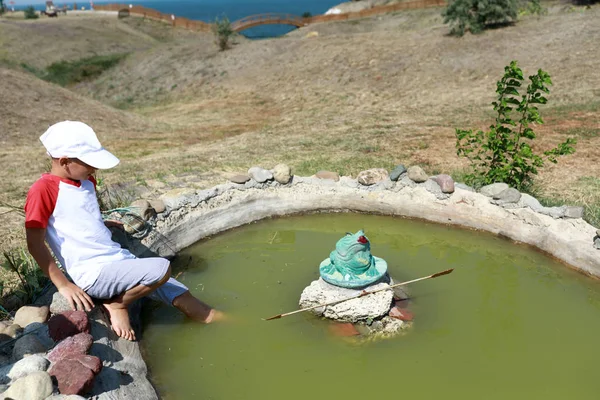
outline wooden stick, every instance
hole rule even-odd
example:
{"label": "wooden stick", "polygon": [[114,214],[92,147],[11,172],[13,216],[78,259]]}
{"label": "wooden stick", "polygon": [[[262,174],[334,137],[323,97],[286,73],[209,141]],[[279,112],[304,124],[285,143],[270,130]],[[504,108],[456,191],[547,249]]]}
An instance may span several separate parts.
{"label": "wooden stick", "polygon": [[298,313],[318,308],[336,304],[353,299],[358,298],[382,291],[424,280],[434,278],[448,274],[450,274],[454,269],[449,269],[444,271],[436,273],[432,275],[396,284],[375,290],[371,291],[366,291],[364,290],[350,297],[343,299],[337,300],[323,304],[313,306],[297,310],[290,312],[276,315],[262,320],[272,320],[277,319]]}

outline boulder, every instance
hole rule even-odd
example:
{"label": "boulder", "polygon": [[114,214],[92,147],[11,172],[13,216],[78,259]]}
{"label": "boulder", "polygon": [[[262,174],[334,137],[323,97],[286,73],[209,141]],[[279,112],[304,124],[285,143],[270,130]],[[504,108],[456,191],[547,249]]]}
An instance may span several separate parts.
{"label": "boulder", "polygon": [[391,318],[395,318],[404,321],[412,321],[413,319],[413,315],[409,310],[401,308],[397,306],[395,306],[390,310],[389,315]]}
{"label": "boulder", "polygon": [[98,357],[91,355],[78,354],[67,358],[70,360],[74,360],[78,362],[83,366],[89,369],[96,375],[101,371],[102,367],[102,361]]}
{"label": "boulder", "polygon": [[291,168],[285,164],[278,164],[273,168],[272,173],[275,180],[276,181],[282,184],[288,184],[291,178]]}
{"label": "boulder", "polygon": [[463,190],[465,190],[471,192],[476,192],[474,188],[463,183],[455,183],[455,188],[459,188]]}
{"label": "boulder", "polygon": [[439,174],[441,175],[433,176],[431,179],[435,181],[440,187],[442,192],[448,194],[453,193],[455,189],[455,186],[454,181],[451,176],[450,176],[446,174]]}
{"label": "boulder", "polygon": [[61,394],[72,395],[82,395],[90,391],[93,385],[95,375],[90,369],[82,365],[79,361],[72,359],[62,359],[53,364],[49,371],[50,376],[55,377],[58,383],[58,387]]}
{"label": "boulder", "polygon": [[583,218],[584,212],[584,208],[579,206],[566,206],[565,212],[564,214],[564,218]]}
{"label": "boulder", "polygon": [[243,184],[247,182],[252,178],[246,174],[236,174],[230,177],[229,176],[229,181],[239,184]]}
{"label": "boulder", "polygon": [[57,291],[57,292],[53,294],[52,299],[50,306],[50,312],[53,314],[58,314],[62,313],[66,311],[71,311],[72,309],[65,297],[63,296]]}
{"label": "boulder", "polygon": [[480,189],[480,193],[488,197],[492,197],[505,190],[509,188],[509,185],[505,183],[496,183],[484,186]]}
{"label": "boulder", "polygon": [[390,172],[389,176],[392,181],[397,181],[402,174],[406,173],[407,170],[404,165],[400,164],[399,164]]}
{"label": "boulder", "polygon": [[73,335],[84,332],[89,333],[90,329],[89,323],[87,315],[84,311],[67,311],[50,318],[48,322],[49,334],[52,339],[57,342]]}
{"label": "boulder", "polygon": [[48,319],[49,310],[48,306],[43,306],[39,307],[35,306],[24,306],[19,309],[15,314],[14,323],[19,325],[24,328],[28,326],[29,324],[34,322],[43,323]]}
{"label": "boulder", "polygon": [[91,335],[87,333],[79,333],[79,334],[66,338],[61,342],[49,353],[47,357],[51,362],[55,363],[64,358],[71,358],[82,354],[86,354],[91,346],[92,345],[93,339]]}
{"label": "boulder", "polygon": [[407,172],[408,176],[413,182],[420,183],[427,181],[428,177],[428,176],[422,168],[418,166],[412,166],[410,167],[409,167]]}
{"label": "boulder", "polygon": [[47,347],[42,344],[35,335],[30,334],[23,336],[16,341],[13,348],[12,357],[14,361],[18,361],[24,357],[40,353],[44,353],[48,350]]}
{"label": "boulder", "polygon": [[329,171],[321,170],[322,171],[318,171],[315,175],[316,178],[327,180],[339,181],[340,177],[338,173]]}
{"label": "boulder", "polygon": [[[387,314],[391,307],[393,296],[392,290],[386,290],[367,296],[347,301],[334,305],[311,310],[314,314],[343,322],[354,322],[365,321],[379,318]],[[314,281],[302,292],[299,305],[303,308],[325,303],[350,297],[359,293],[363,290],[375,290],[387,286],[387,283],[377,283],[362,289],[350,289],[338,287],[330,284],[320,278]]]}
{"label": "boulder", "polygon": [[24,358],[16,363],[0,368],[0,383],[7,383],[10,381],[14,381],[38,371],[46,371],[50,363],[44,356],[36,354]]}
{"label": "boulder", "polygon": [[149,200],[150,207],[151,206],[154,210],[156,214],[161,213],[165,211],[166,210],[166,206],[164,202],[162,200],[158,199],[154,200]]}
{"label": "boulder", "polygon": [[24,329],[23,334],[30,334],[36,336],[39,341],[43,345],[47,348],[50,348],[54,346],[55,342],[50,338],[47,324],[44,324],[36,322],[30,324]]}
{"label": "boulder", "polygon": [[357,177],[357,181],[361,184],[367,186],[373,185],[384,180],[388,178],[388,174],[387,170],[380,168],[375,168],[373,169],[365,170],[360,172]]}
{"label": "boulder", "polygon": [[598,237],[596,237],[594,241],[594,247],[595,249],[599,249],[600,251],[600,238]]}
{"label": "boulder", "polygon": [[269,180],[273,179],[273,175],[270,171],[260,167],[251,167],[248,171],[248,175],[253,178],[256,182],[261,183],[263,183]]}
{"label": "boulder", "polygon": [[497,200],[497,204],[518,203],[521,197],[521,193],[517,189],[513,188],[508,188],[500,192],[493,194],[492,197],[495,200]]}
{"label": "boulder", "polygon": [[[148,200],[142,200],[137,200],[130,204],[130,208],[132,208],[132,212],[137,215],[141,217],[144,221],[148,221],[155,217],[156,213],[154,209]],[[127,225],[124,226],[127,227]]]}
{"label": "boulder", "polygon": [[3,395],[5,399],[20,400],[44,400],[53,393],[53,384],[50,375],[44,371],[38,371],[16,380]]}

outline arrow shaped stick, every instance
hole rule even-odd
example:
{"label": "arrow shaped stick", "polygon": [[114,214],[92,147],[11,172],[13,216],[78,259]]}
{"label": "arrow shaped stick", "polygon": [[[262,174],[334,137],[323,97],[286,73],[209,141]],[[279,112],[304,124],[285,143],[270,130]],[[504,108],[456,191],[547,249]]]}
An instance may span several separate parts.
{"label": "arrow shaped stick", "polygon": [[286,313],[279,314],[262,320],[272,320],[277,319],[298,313],[311,310],[318,308],[336,304],[353,299],[358,298],[382,291],[409,284],[428,279],[434,278],[445,275],[450,274],[454,269],[449,269],[444,271],[436,273],[432,275],[396,284],[375,290],[371,291],[366,291],[364,290],[356,294],[344,299],[337,300],[323,304],[313,306],[301,309]]}

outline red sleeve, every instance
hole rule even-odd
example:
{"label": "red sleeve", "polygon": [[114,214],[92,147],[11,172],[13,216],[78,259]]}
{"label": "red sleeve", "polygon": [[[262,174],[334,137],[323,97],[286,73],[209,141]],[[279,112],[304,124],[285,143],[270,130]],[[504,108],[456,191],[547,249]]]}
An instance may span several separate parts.
{"label": "red sleeve", "polygon": [[54,211],[59,189],[58,182],[54,180],[46,179],[42,177],[32,185],[28,192],[25,207],[25,228],[46,228],[48,225],[48,220]]}

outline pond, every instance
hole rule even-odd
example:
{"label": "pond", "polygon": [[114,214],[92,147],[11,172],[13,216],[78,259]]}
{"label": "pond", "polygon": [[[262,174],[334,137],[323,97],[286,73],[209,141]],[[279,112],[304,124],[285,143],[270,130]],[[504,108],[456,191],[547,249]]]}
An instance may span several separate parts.
{"label": "pond", "polygon": [[[173,264],[174,272],[199,298],[227,312],[229,321],[205,326],[188,321],[175,309],[155,304],[145,310],[143,347],[153,382],[164,399],[288,399],[327,398],[362,399],[376,395],[428,399],[535,399],[595,398],[600,390],[597,369],[600,350],[595,347],[600,329],[600,283],[579,274],[534,249],[489,234],[406,219],[358,214],[316,214],[257,222],[207,239],[181,252]],[[399,337],[363,344],[330,335],[329,322],[306,313],[266,322],[262,318],[297,309],[301,291],[318,277],[318,265],[334,249],[336,241],[346,233],[363,229],[371,242],[372,254],[387,260],[390,274],[396,281],[405,281],[455,267],[453,274],[408,286],[414,323]]]}

